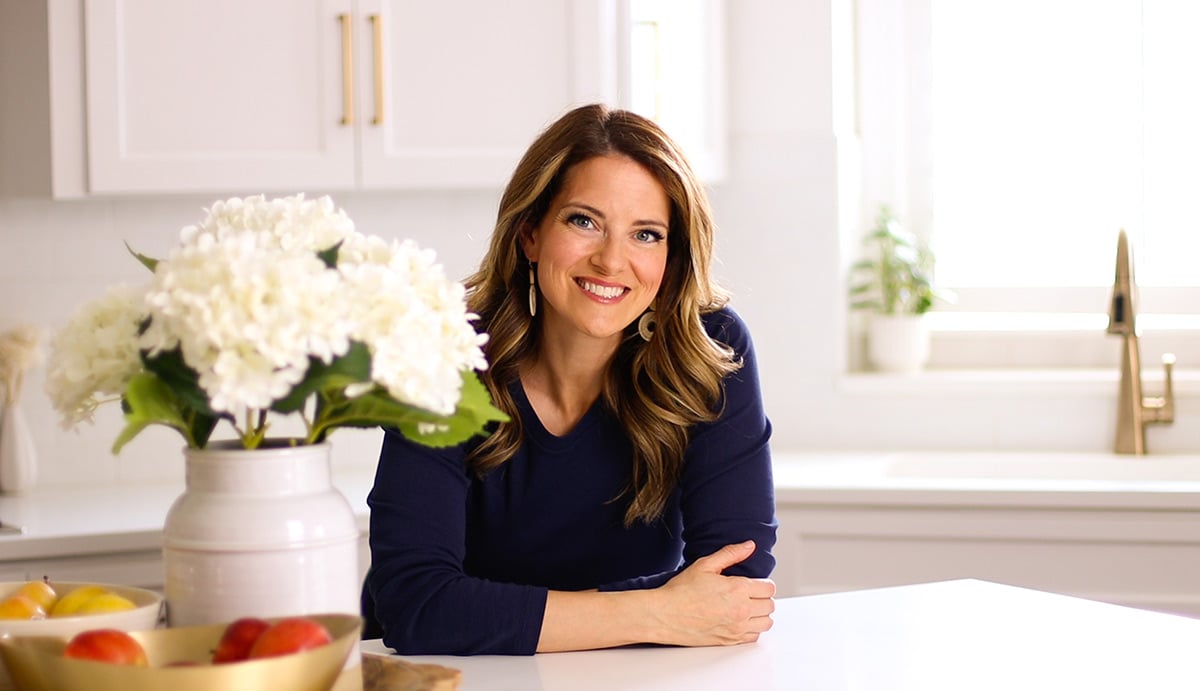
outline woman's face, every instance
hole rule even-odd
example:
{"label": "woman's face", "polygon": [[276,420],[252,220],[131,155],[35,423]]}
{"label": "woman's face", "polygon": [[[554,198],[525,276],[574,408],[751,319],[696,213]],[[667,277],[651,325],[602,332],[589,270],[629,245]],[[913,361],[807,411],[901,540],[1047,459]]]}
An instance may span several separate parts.
{"label": "woman's face", "polygon": [[664,188],[647,169],[626,156],[608,155],[585,160],[567,171],[563,185],[543,219],[523,241],[527,258],[537,264],[537,280],[541,295],[544,336],[564,339],[575,334],[618,342],[623,331],[651,305],[661,284],[667,262],[670,203]]}

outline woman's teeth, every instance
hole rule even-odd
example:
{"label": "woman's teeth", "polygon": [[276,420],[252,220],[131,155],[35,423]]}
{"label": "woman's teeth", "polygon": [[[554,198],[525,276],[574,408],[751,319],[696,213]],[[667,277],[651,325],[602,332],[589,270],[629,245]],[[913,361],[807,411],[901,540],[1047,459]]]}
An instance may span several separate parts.
{"label": "woman's teeth", "polygon": [[626,290],[622,287],[614,286],[604,286],[585,281],[580,281],[579,284],[583,289],[602,298],[611,299],[620,295]]}

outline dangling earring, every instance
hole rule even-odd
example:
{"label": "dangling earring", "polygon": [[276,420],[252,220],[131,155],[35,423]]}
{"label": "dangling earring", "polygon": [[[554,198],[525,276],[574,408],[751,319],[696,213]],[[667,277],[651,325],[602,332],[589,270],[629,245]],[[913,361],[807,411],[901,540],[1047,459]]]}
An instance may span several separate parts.
{"label": "dangling earring", "polygon": [[529,279],[528,302],[530,317],[536,316],[537,308],[537,294],[536,285],[535,262],[529,261]]}
{"label": "dangling earring", "polygon": [[657,325],[654,309],[649,309],[638,319],[638,332],[640,336],[644,341],[649,342],[653,335]]}

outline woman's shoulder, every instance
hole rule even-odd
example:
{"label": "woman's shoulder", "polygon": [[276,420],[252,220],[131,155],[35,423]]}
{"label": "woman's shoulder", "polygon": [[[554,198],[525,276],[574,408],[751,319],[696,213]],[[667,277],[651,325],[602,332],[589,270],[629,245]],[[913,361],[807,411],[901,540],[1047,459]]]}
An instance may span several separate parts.
{"label": "woman's shoulder", "polygon": [[749,327],[741,317],[731,306],[727,305],[701,315],[702,322],[709,337],[739,351],[750,341]]}

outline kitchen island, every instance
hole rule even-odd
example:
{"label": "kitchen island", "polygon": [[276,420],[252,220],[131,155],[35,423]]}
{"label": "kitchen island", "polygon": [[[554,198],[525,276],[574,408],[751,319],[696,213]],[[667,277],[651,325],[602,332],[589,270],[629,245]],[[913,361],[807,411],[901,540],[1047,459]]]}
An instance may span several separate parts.
{"label": "kitchen island", "polygon": [[[1200,620],[971,579],[778,599],[774,628],[752,644],[723,648],[679,648],[648,646],[528,656],[403,656],[406,662],[441,665],[462,670],[462,691],[623,689],[627,691],[722,690],[916,691],[1009,690],[1037,691],[1150,689],[1164,691],[1200,689]],[[385,654],[391,652],[377,640],[362,643],[364,654]]]}

